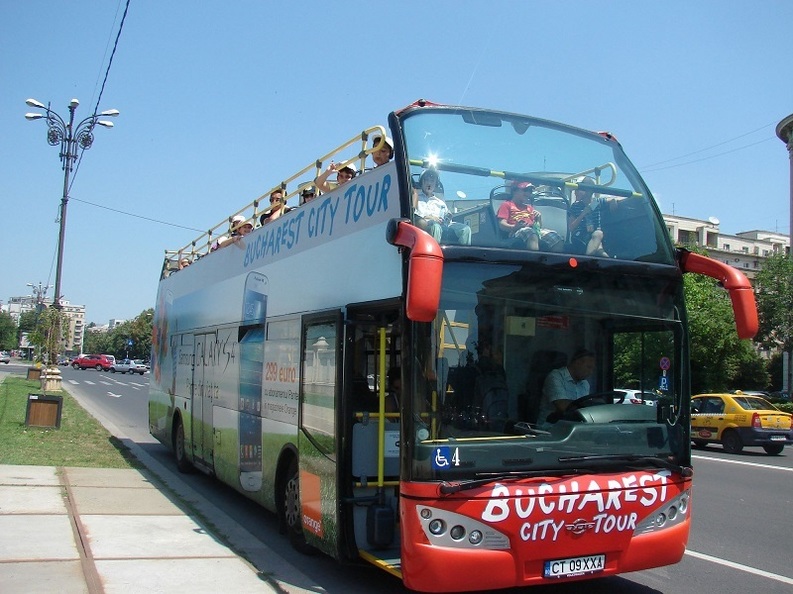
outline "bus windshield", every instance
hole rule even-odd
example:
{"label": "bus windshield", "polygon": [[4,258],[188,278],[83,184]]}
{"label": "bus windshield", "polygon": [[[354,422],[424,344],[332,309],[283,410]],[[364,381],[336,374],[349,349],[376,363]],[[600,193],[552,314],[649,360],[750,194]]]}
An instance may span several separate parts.
{"label": "bus windshield", "polygon": [[[414,409],[408,434],[415,435],[413,463],[414,479],[472,478],[488,473],[504,473],[537,470],[563,470],[573,465],[593,471],[604,467],[604,456],[621,469],[633,465],[636,456],[687,464],[687,433],[684,428],[681,375],[684,343],[681,314],[674,304],[681,298],[678,272],[661,266],[653,276],[635,276],[624,270],[582,274],[572,267],[538,268],[528,265],[446,263],[440,309],[435,323],[416,325],[414,352],[432,354],[413,366]],[[555,413],[550,397],[553,373],[570,382],[575,356],[585,347],[591,359],[580,398],[561,415]],[[436,459],[439,450],[448,451],[448,465]],[[651,398],[630,398],[629,393],[651,392]]]}
{"label": "bus windshield", "polygon": [[[423,201],[422,174],[431,169],[436,176],[434,195],[445,202],[451,224],[436,233],[440,243],[558,252],[672,264],[674,256],[665,227],[648,190],[614,138],[607,134],[598,134],[534,118],[489,111],[452,108],[424,108],[403,114],[403,129],[413,185],[415,221],[422,227]],[[509,218],[507,201],[512,204],[516,188],[525,192],[525,199],[539,216],[514,211]],[[519,229],[522,225],[536,227],[536,231]]]}

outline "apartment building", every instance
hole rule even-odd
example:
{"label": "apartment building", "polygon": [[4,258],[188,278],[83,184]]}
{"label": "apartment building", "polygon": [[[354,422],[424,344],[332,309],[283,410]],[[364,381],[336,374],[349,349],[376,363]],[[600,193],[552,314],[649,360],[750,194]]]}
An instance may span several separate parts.
{"label": "apartment building", "polygon": [[[68,356],[79,354],[82,349],[85,326],[85,306],[72,304],[68,301],[61,299],[62,309],[67,318],[68,322],[64,329],[63,346],[62,353]],[[22,296],[20,297],[10,297],[4,310],[8,312],[18,326],[22,313],[35,311],[39,301],[35,296]],[[52,304],[52,300],[42,300],[42,305],[49,308]],[[19,348],[25,348],[21,344]]]}
{"label": "apartment building", "polygon": [[790,246],[790,236],[773,232],[757,230],[739,232],[734,235],[722,233],[719,228],[719,221],[714,216],[707,220],[696,219],[675,215],[663,214],[665,223],[673,242],[680,245],[701,247],[707,250],[709,256],[739,269],[751,280],[762,267],[764,259],[774,254],[781,253],[789,254]]}

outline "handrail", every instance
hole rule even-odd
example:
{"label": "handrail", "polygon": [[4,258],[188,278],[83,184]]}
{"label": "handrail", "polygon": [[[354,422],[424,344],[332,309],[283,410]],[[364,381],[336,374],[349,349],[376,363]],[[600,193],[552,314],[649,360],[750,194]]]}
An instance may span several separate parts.
{"label": "handrail", "polygon": [[[590,173],[592,173],[595,178],[597,185],[604,186],[612,185],[616,180],[617,172],[615,163],[608,162],[603,165],[593,167],[589,169],[571,175],[563,178],[561,181],[565,182],[565,185],[574,189],[578,187],[578,184],[573,182],[569,183],[571,179],[583,177]],[[608,183],[599,181],[600,173],[604,169],[610,169],[612,174],[611,178]]]}
{"label": "handrail", "polygon": [[[163,277],[180,268],[179,263],[184,258],[188,258],[188,264],[209,253],[215,239],[227,233],[235,216],[241,215],[245,217],[245,223],[250,223],[255,227],[259,226],[259,217],[272,211],[276,206],[268,206],[259,210],[259,204],[264,201],[266,205],[271,192],[279,190],[284,193],[284,205],[292,198],[300,195],[303,189],[314,185],[314,179],[323,171],[324,163],[360,141],[361,147],[357,154],[340,162],[339,168],[360,161],[359,171],[364,171],[366,158],[384,145],[387,135],[384,126],[377,125],[367,128],[274,186],[258,197],[209,229],[188,244],[176,250],[166,250],[163,268]],[[293,191],[287,192],[288,186],[297,179],[305,176],[313,170],[310,180],[298,184]],[[380,141],[375,145],[368,148],[367,144],[370,139],[380,136]]]}

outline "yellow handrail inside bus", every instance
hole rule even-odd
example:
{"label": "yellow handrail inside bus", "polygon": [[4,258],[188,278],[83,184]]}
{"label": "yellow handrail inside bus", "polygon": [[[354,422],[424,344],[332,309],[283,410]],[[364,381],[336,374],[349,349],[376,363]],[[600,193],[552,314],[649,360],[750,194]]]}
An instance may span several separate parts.
{"label": "yellow handrail inside bus", "polygon": [[384,460],[385,438],[385,409],[386,347],[386,328],[382,326],[379,330],[379,410],[378,437],[377,476],[377,487],[382,488],[384,479]]}
{"label": "yellow handrail inside bus", "polygon": [[[340,167],[359,161],[358,171],[364,171],[367,156],[379,149],[385,144],[386,132],[383,126],[378,125],[367,128],[329,152],[323,155],[291,176],[281,181],[254,200],[215,225],[185,246],[176,250],[166,250],[163,268],[163,277],[180,268],[179,263],[183,258],[187,258],[189,264],[210,252],[214,237],[220,236],[227,232],[234,217],[240,215],[257,228],[260,215],[271,212],[275,207],[269,205],[269,195],[278,189],[284,193],[284,205],[292,198],[299,197],[303,189],[308,186],[313,186],[313,180],[322,172],[327,160],[335,157],[360,141],[360,150],[351,157],[343,157],[339,163]],[[301,183],[288,192],[289,184],[307,175],[311,171],[312,173],[310,181]],[[380,141],[374,146],[367,146],[369,139],[379,137]],[[260,202],[267,204],[265,208],[259,209]]]}

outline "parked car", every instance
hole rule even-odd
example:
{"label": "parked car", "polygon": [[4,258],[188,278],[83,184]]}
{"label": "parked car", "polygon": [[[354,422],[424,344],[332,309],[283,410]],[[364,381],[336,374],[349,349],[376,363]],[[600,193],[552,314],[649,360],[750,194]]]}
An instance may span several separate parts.
{"label": "parked car", "polygon": [[108,370],[113,373],[119,372],[125,374],[128,372],[132,374],[137,373],[142,375],[150,369],[141,359],[131,360],[133,359],[124,359],[115,362]]}
{"label": "parked car", "polygon": [[[653,392],[633,389],[615,388],[614,393],[615,403],[628,404],[642,404],[650,406],[657,406],[658,395]],[[621,400],[618,399],[622,396]]]}
{"label": "parked car", "polygon": [[0,351],[0,363],[9,364],[10,362],[10,355],[9,353],[4,351]]}
{"label": "parked car", "polygon": [[745,446],[761,446],[768,455],[776,455],[782,452],[785,445],[793,445],[793,415],[781,411],[762,397],[738,393],[734,394],[701,394],[692,398],[691,421],[691,438],[695,446],[704,447],[709,443],[721,443],[727,453],[740,453]]}
{"label": "parked car", "polygon": [[108,371],[116,362],[114,355],[98,354],[90,354],[88,355],[81,355],[72,361],[72,367],[75,369],[80,369],[84,370],[92,367],[98,371]]}

